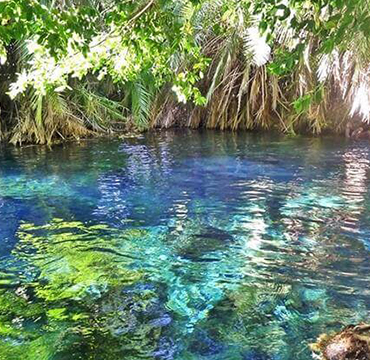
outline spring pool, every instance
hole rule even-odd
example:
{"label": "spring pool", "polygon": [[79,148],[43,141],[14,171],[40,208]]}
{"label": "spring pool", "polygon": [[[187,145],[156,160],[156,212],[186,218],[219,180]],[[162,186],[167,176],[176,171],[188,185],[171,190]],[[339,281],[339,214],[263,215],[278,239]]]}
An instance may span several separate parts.
{"label": "spring pool", "polygon": [[339,138],[284,138],[241,133],[237,134],[207,131],[168,131],[146,134],[138,138],[115,140],[93,140],[48,147],[4,148],[0,150],[0,360],[78,359],[115,360],[162,359],[172,360],[310,360],[312,356],[309,346],[321,333],[340,330],[343,326],[368,320],[370,313],[370,204],[369,192],[370,146],[366,142],[351,143]]}

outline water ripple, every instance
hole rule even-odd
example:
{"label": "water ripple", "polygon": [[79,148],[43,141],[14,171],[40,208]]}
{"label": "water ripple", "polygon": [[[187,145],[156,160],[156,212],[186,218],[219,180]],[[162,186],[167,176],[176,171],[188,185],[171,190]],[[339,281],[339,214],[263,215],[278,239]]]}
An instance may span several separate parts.
{"label": "water ripple", "polygon": [[[166,132],[161,135],[146,134],[144,138],[110,142],[100,141],[55,148],[10,149],[0,155],[0,217],[5,220],[0,226],[2,245],[0,263],[0,302],[5,312],[0,309],[0,350],[32,349],[42,341],[55,344],[54,335],[62,339],[60,349],[50,345],[51,356],[65,346],[82,359],[99,351],[105,359],[232,360],[268,359],[273,360],[310,359],[311,355],[307,345],[321,333],[338,329],[348,324],[363,321],[370,315],[370,223],[368,185],[370,154],[366,144],[345,144],[336,139],[278,139],[239,134],[208,132],[180,133]],[[23,314],[8,310],[13,301]]]}

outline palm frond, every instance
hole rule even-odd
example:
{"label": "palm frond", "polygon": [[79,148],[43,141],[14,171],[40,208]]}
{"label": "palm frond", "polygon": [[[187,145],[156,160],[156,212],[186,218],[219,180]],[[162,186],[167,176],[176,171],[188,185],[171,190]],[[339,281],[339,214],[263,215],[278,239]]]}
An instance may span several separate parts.
{"label": "palm frond", "polygon": [[131,107],[134,120],[139,129],[143,129],[147,127],[150,115],[151,107],[153,101],[154,95],[150,88],[146,86],[141,80],[139,80],[128,84],[127,89],[131,102]]}
{"label": "palm frond", "polygon": [[251,27],[246,29],[243,36],[243,48],[246,59],[256,66],[261,66],[266,64],[270,58],[271,48],[266,42],[265,37],[261,36],[257,27]]}

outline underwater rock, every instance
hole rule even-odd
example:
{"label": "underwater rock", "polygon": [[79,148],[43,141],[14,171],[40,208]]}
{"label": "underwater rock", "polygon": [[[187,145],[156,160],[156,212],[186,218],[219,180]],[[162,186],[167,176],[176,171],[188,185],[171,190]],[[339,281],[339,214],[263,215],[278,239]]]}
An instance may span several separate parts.
{"label": "underwater rock", "polygon": [[164,327],[169,325],[172,321],[172,319],[169,314],[164,314],[164,315],[158,318],[150,320],[149,325],[153,327]]}
{"label": "underwater rock", "polygon": [[325,334],[321,335],[316,343],[311,345],[312,350],[321,355],[321,359],[326,360],[370,360],[370,325],[366,324],[361,324],[356,326],[350,325],[345,328],[340,332],[332,336]]}
{"label": "underwater rock", "polygon": [[188,259],[194,261],[207,261],[201,258],[205,255],[221,249],[234,240],[233,236],[226,231],[209,226],[206,227],[199,229],[199,232],[193,233],[186,235],[186,241],[184,241],[183,246],[179,251],[179,255],[185,259]]}

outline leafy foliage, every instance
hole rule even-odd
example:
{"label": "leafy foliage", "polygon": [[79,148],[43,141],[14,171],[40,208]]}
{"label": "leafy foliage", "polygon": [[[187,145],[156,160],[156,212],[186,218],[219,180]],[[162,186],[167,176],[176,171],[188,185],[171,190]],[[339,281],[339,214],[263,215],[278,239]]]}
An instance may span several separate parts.
{"label": "leafy foliage", "polygon": [[[233,128],[274,128],[274,122],[284,131],[295,131],[298,121],[315,133],[332,126],[327,102],[338,103],[338,87],[349,111],[344,113],[348,118],[358,115],[368,120],[370,112],[368,59],[370,23],[369,0],[330,0],[316,1],[276,0],[272,1],[248,0],[237,1],[213,0],[82,1],[6,0],[0,2],[0,63],[4,65],[10,61],[17,65],[6,93],[22,109],[15,114],[19,119],[13,131],[12,142],[17,143],[23,141],[49,143],[53,137],[68,137],[69,133],[85,136],[91,131],[109,131],[109,122],[124,122],[132,118],[138,129],[148,128],[148,119],[158,116],[151,110],[158,109],[166,116],[162,106],[154,104],[160,90],[168,94],[162,105],[167,104],[173,93],[180,103],[193,103],[195,111],[190,117],[189,123],[195,125],[205,120],[208,127]],[[316,97],[318,86],[326,96]],[[340,79],[345,75],[347,86],[341,86]]]}

